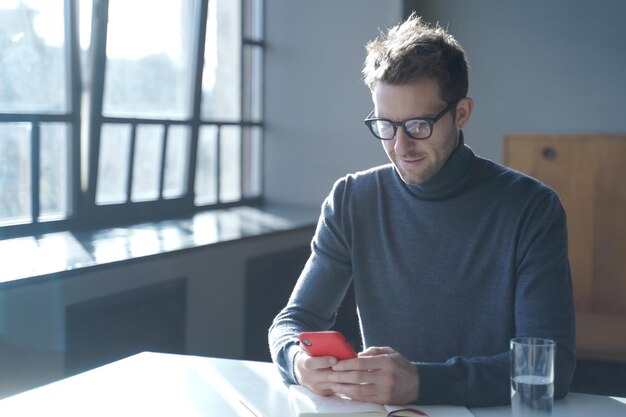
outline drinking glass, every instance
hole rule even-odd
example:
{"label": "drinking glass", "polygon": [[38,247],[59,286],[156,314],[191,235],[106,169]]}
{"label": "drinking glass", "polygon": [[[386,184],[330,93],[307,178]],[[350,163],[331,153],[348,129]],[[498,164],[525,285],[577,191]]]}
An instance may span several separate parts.
{"label": "drinking glass", "polygon": [[554,359],[556,345],[554,341],[548,339],[531,337],[512,338],[510,343],[511,351],[511,401],[513,417],[539,417],[551,415],[553,405],[554,385]]}

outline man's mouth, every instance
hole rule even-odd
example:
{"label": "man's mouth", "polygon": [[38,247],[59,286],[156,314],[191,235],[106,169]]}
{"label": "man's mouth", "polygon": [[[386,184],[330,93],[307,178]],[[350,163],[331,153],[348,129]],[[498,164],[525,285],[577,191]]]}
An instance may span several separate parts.
{"label": "man's mouth", "polygon": [[402,163],[407,164],[414,165],[419,163],[425,159],[424,155],[420,157],[402,158],[400,158],[400,159]]}

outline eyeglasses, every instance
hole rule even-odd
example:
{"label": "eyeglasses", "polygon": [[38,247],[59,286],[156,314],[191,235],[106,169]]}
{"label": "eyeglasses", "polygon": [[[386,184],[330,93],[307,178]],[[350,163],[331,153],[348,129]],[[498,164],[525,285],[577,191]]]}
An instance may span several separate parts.
{"label": "eyeglasses", "polygon": [[392,140],[396,135],[398,126],[402,126],[406,134],[413,139],[420,140],[428,139],[432,134],[434,124],[456,105],[461,98],[459,98],[449,103],[442,111],[432,118],[414,118],[396,122],[383,118],[372,118],[375,109],[368,115],[364,121],[374,136],[382,140]]}

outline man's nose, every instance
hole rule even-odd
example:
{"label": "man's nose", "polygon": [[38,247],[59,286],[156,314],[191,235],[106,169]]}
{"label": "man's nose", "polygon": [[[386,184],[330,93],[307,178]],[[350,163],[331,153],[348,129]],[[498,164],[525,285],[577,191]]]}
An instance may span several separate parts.
{"label": "man's nose", "polygon": [[395,138],[394,150],[397,155],[403,155],[407,153],[412,150],[415,146],[415,140],[408,136],[404,129],[400,127],[397,130]]}

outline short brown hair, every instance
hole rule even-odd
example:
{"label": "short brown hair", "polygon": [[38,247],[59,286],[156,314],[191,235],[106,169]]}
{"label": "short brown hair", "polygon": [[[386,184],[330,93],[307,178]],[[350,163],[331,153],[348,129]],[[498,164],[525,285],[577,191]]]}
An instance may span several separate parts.
{"label": "short brown hair", "polygon": [[372,90],[378,81],[396,85],[407,84],[417,81],[422,78],[429,78],[434,80],[439,84],[441,98],[447,102],[466,96],[468,88],[468,64],[465,52],[457,40],[444,29],[438,25],[433,27],[427,23],[420,17],[413,13],[407,20],[392,28],[386,33],[381,33],[377,38],[366,45],[367,55],[363,70],[365,84]]}

